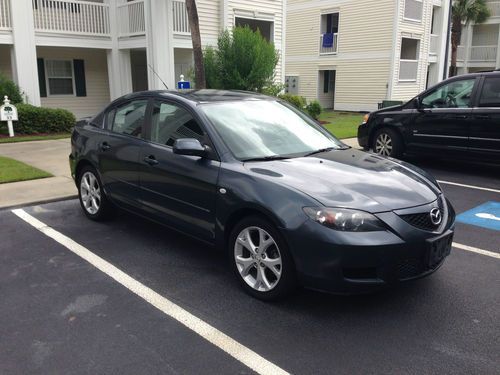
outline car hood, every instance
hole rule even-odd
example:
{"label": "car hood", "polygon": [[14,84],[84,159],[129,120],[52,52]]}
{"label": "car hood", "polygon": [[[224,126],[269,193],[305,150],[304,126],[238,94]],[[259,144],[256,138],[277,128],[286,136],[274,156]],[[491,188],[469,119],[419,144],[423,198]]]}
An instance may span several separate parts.
{"label": "car hood", "polygon": [[336,150],[311,156],[281,160],[244,163],[250,173],[254,173],[300,191],[315,199],[324,206],[353,208],[375,213],[427,204],[437,199],[440,193],[435,180],[424,172],[420,173],[417,168],[405,163],[401,163],[373,154],[352,149]]}

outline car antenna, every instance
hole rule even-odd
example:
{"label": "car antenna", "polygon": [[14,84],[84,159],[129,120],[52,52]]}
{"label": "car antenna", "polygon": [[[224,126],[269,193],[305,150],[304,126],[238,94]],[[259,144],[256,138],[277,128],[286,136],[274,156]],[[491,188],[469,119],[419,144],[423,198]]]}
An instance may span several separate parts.
{"label": "car antenna", "polygon": [[166,84],[162,79],[157,73],[154,69],[149,63],[148,65],[149,67],[157,77],[163,84],[167,90],[169,90],[168,86]]}

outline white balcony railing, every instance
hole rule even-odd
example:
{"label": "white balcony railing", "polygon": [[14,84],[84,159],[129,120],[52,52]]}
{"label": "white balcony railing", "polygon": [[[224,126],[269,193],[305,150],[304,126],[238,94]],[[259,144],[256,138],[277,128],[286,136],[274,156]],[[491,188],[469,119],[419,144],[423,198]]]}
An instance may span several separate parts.
{"label": "white balcony railing", "polygon": [[457,46],[457,61],[464,61],[466,57],[466,55],[465,50],[466,52],[465,46]]}
{"label": "white balcony railing", "polygon": [[491,17],[499,17],[500,15],[500,1],[494,1],[490,2],[487,2],[487,5],[490,11]]}
{"label": "white balcony railing", "polygon": [[11,27],[10,10],[10,0],[0,0],[0,30],[10,30],[12,26]]}
{"label": "white balcony railing", "polygon": [[471,46],[469,60],[472,61],[496,62],[497,52],[497,46],[495,45],[493,46]]}
{"label": "white balcony railing", "polygon": [[120,37],[129,37],[134,36],[145,35],[145,23],[144,4],[144,0],[137,0],[118,5],[117,9],[118,21],[118,29]]}
{"label": "white balcony railing", "polygon": [[107,4],[83,1],[59,0],[32,0],[34,15],[34,25],[36,31],[71,34],[101,36],[109,36],[110,32],[109,19],[109,7]]}
{"label": "white balcony railing", "polygon": [[184,1],[179,1],[175,0],[172,2],[173,18],[173,29],[174,33],[185,34],[190,34],[190,30],[187,12],[186,7]]}
{"label": "white balcony railing", "polygon": [[400,60],[399,79],[401,81],[416,81],[417,77],[418,69],[418,60]]}
{"label": "white balcony railing", "polygon": [[320,35],[319,47],[319,51],[320,55],[325,54],[336,54],[338,49],[338,33],[334,33],[333,36],[333,43],[331,47],[324,47],[323,44],[323,40],[324,34]]}
{"label": "white balcony railing", "polygon": [[431,34],[430,39],[430,48],[429,53],[433,55],[437,55],[439,50],[439,35],[433,34]]}

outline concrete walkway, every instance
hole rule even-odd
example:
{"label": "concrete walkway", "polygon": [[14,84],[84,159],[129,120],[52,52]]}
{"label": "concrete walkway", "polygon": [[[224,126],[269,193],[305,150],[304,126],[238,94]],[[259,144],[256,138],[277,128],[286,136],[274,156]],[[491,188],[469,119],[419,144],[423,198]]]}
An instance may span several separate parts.
{"label": "concrete walkway", "polygon": [[[54,175],[54,177],[28,181],[0,184],[0,208],[37,204],[50,201],[73,198],[77,196],[77,189],[71,176],[68,158],[71,147],[69,138],[67,139],[0,144],[0,155],[14,159],[48,172]],[[348,145],[355,148],[359,148],[356,138],[350,138],[341,140]]]}
{"label": "concrete walkway", "polygon": [[77,189],[71,177],[68,158],[71,149],[70,138],[66,139],[0,144],[0,155],[20,161],[50,173],[55,177],[28,181],[0,184],[0,208],[10,207],[44,202],[75,197],[77,194]]}

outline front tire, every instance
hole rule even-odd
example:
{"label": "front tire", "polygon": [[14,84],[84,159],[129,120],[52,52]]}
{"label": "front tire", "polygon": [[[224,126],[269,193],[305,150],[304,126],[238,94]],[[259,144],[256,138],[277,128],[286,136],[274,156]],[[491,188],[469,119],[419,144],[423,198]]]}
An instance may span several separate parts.
{"label": "front tire", "polygon": [[388,157],[399,158],[403,155],[404,147],[403,141],[399,133],[393,129],[387,128],[382,128],[376,132],[373,142],[373,151],[377,154]]}
{"label": "front tire", "polygon": [[238,281],[246,292],[256,298],[267,301],[275,300],[284,297],[294,291],[296,287],[296,271],[286,243],[277,229],[266,220],[257,216],[253,216],[244,219],[235,226],[230,235],[228,247],[231,265]]}
{"label": "front tire", "polygon": [[112,213],[112,206],[106,196],[97,172],[92,166],[86,166],[80,171],[77,184],[78,188],[79,198],[82,209],[86,216],[92,220],[101,221],[109,218]]}

